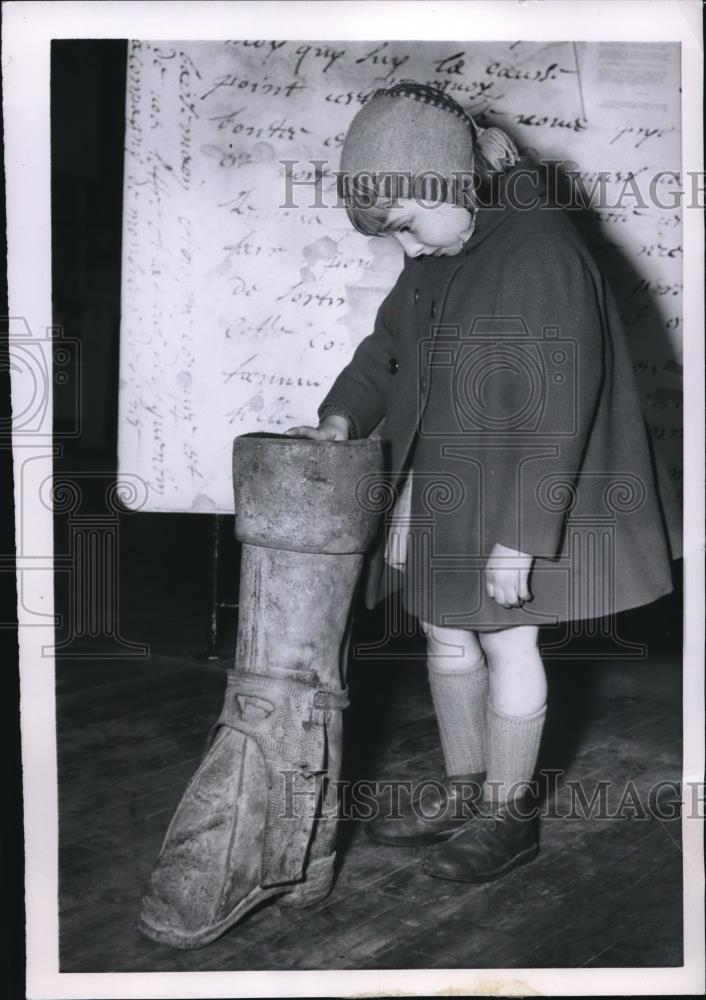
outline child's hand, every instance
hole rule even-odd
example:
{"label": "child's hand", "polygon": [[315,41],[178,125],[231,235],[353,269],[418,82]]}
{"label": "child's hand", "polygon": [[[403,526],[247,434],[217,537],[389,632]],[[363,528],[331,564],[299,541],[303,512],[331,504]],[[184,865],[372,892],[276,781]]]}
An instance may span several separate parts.
{"label": "child's hand", "polygon": [[520,606],[522,602],[531,600],[532,596],[528,587],[528,579],[534,556],[506,547],[496,542],[487,561],[484,571],[485,586],[487,594],[503,607],[507,608]]}
{"label": "child's hand", "polygon": [[344,441],[349,439],[349,424],[345,417],[334,414],[330,414],[322,420],[317,428],[306,426],[293,427],[286,431],[284,435],[296,437],[306,437],[313,440],[330,441]]}

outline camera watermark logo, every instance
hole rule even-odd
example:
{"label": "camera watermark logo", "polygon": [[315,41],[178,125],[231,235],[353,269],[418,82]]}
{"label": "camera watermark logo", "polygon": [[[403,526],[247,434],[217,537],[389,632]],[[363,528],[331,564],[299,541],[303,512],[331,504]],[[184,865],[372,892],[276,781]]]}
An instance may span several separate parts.
{"label": "camera watermark logo", "polygon": [[[54,515],[62,515],[56,522],[56,549],[53,562],[55,575],[63,578],[67,603],[57,618],[54,644],[42,647],[42,655],[55,658],[99,660],[144,659],[150,655],[150,645],[126,639],[121,630],[121,608],[120,535],[121,517],[130,515],[144,506],[148,496],[148,485],[137,475],[79,471],[47,476],[39,485],[38,502]],[[95,502],[102,494],[102,503]]]}
{"label": "camera watermark logo", "polygon": [[[0,346],[0,364],[11,373],[13,393],[12,418],[0,420],[0,438],[8,441],[13,433],[20,438],[51,434],[58,439],[69,439],[78,437],[81,431],[81,375],[80,342],[74,338],[67,337],[61,327],[48,327],[43,336],[34,335],[24,317],[9,317],[7,341]],[[60,425],[55,418],[53,431],[46,423],[50,400],[54,397],[54,411],[61,410],[62,417]]]}
{"label": "camera watermark logo", "polygon": [[426,382],[433,381],[437,395],[452,402],[445,414],[421,408],[420,435],[461,435],[466,441],[470,435],[525,433],[535,436],[565,437],[576,435],[578,426],[578,382],[577,345],[574,339],[562,336],[557,326],[544,326],[539,337],[533,336],[521,315],[495,317],[476,317],[466,333],[456,324],[438,325],[419,345],[418,364]]}

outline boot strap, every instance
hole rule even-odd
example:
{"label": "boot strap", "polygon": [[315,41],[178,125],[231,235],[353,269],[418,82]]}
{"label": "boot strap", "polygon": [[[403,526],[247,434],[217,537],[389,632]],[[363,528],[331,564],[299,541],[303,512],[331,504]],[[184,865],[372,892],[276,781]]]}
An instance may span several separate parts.
{"label": "boot strap", "polygon": [[[262,863],[262,886],[297,880],[302,877],[306,854],[316,817],[318,794],[322,785],[316,776],[324,774],[327,714],[331,710],[340,711],[349,704],[347,689],[331,690],[316,688],[298,681],[231,669],[228,675],[223,709],[208,738],[211,746],[221,726],[243,733],[256,742],[264,758],[268,787]],[[285,775],[287,771],[300,786],[289,797],[285,791]]]}

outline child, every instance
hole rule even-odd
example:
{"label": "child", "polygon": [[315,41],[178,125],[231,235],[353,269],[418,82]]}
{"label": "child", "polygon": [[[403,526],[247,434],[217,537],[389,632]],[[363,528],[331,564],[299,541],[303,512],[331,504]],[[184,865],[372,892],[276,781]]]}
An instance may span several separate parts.
{"label": "child", "polygon": [[[382,435],[388,449],[391,479],[399,496],[385,555],[389,568],[377,597],[399,585],[406,610],[418,619],[428,644],[428,672],[446,767],[446,808],[433,810],[412,798],[396,817],[379,817],[367,825],[372,838],[387,844],[434,844],[423,865],[432,876],[471,882],[492,881],[538,853],[537,825],[527,808],[546,712],[547,683],[538,647],[538,626],[597,618],[652,602],[672,589],[670,561],[677,553],[678,517],[669,495],[661,496],[616,305],[596,265],[565,214],[547,205],[541,184],[500,129],[481,130],[456,102],[440,91],[408,81],[377,92],[354,117],[343,146],[340,177],[349,217],[359,232],[396,239],[405,253],[404,270],[378,311],[374,332],[363,340],[319,407],[319,427],[294,427],[286,433],[324,440],[368,436],[384,417]],[[483,810],[466,810],[467,786],[482,786]]]}

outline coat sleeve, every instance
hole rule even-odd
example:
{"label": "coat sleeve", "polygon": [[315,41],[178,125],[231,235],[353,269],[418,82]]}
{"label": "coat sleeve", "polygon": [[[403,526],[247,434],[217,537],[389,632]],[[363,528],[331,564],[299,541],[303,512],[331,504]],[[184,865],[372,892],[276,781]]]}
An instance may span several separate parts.
{"label": "coat sleeve", "polygon": [[572,242],[550,233],[528,237],[509,252],[498,273],[495,321],[499,332],[523,329],[525,334],[489,338],[480,355],[488,378],[477,381],[488,394],[481,402],[489,408],[490,424],[482,450],[489,550],[495,542],[532,555],[553,558],[560,553],[568,505],[595,419],[607,366],[611,364],[599,289],[581,252]]}
{"label": "coat sleeve", "polygon": [[378,309],[373,332],[362,340],[356,349],[351,360],[337,377],[317,411],[320,419],[331,413],[341,414],[348,419],[352,437],[367,437],[385,416],[387,405],[387,396],[391,375],[389,363],[395,354],[395,336],[393,327],[395,286]]}

